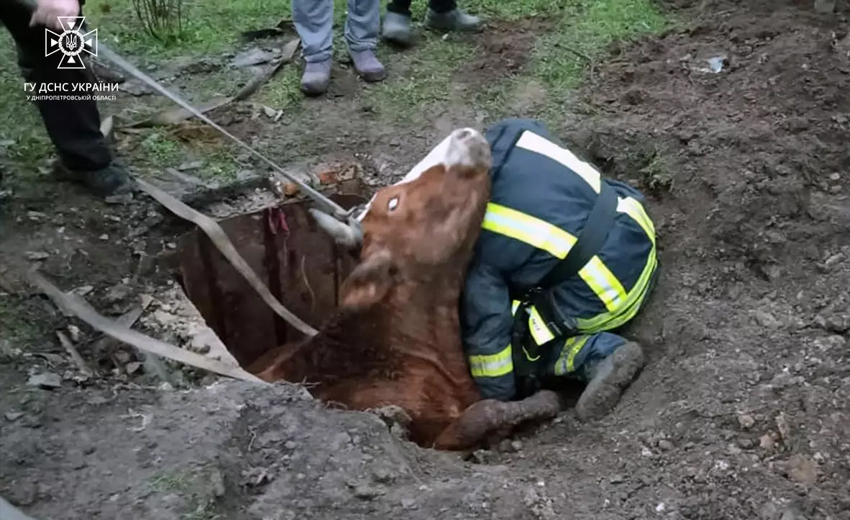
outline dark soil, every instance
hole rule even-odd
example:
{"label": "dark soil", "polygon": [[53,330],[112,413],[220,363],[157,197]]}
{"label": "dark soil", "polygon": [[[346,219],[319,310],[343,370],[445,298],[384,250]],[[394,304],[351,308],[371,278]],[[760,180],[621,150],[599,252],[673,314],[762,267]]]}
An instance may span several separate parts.
{"label": "dark soil", "polygon": [[470,88],[485,88],[492,85],[498,81],[521,73],[531,57],[534,46],[539,36],[551,29],[553,24],[551,20],[538,18],[516,21],[493,23],[479,43],[475,58],[459,71],[458,77],[465,81]]}
{"label": "dark soil", "polygon": [[[141,379],[101,380],[81,389],[69,381],[53,392],[25,386],[26,371],[42,359],[0,352],[0,494],[40,520],[86,518],[212,519],[399,518],[759,519],[763,520],[850,519],[850,146],[850,41],[844,17],[813,14],[808,2],[728,2],[714,1],[672,3],[696,22],[688,28],[622,48],[595,68],[594,83],[583,88],[584,106],[567,115],[553,131],[613,176],[633,183],[645,192],[658,230],[663,273],[656,294],[629,332],[647,347],[650,363],[610,416],[590,424],[578,424],[570,413],[494,451],[475,453],[470,460],[422,450],[397,438],[373,415],[325,410],[292,388],[256,389],[232,381],[186,392],[140,388]],[[83,282],[103,290],[137,270],[129,243],[96,238],[115,233],[97,216],[87,217],[83,196],[51,193],[10,206],[0,243],[0,273],[16,290],[13,257],[42,246],[64,251],[48,270],[65,290]],[[377,128],[341,109],[335,123],[326,120],[308,129],[321,146],[303,160],[318,162],[325,153],[360,155],[366,173],[383,184],[404,171],[451,127],[475,121],[474,111],[451,112],[449,107],[418,129]],[[136,241],[153,256],[182,228],[160,223]],[[138,226],[154,207],[140,201],[129,207],[100,208]],[[64,319],[58,314],[48,320],[38,300],[21,295],[38,318],[38,326],[51,333]],[[152,262],[135,280],[145,287],[164,275]],[[485,32],[483,46],[511,55],[498,35]],[[48,339],[30,350],[63,352]],[[721,72],[712,73],[707,59],[723,56]],[[46,221],[27,220],[29,208],[47,213]]]}

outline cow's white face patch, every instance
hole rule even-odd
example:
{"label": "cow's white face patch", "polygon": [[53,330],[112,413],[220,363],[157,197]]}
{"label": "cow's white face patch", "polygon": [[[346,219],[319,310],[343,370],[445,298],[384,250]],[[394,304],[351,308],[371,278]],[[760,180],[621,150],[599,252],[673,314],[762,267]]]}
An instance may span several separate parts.
{"label": "cow's white face patch", "polygon": [[473,155],[473,147],[476,142],[484,139],[476,130],[469,128],[454,130],[448,139],[448,145],[444,156],[443,163],[446,167],[459,166],[471,167],[475,166],[476,161]]}
{"label": "cow's white face patch", "polygon": [[[399,181],[393,185],[398,185],[411,182],[417,179],[426,171],[435,165],[470,165],[472,161],[470,154],[469,147],[465,145],[465,141],[473,134],[478,134],[475,130],[468,128],[453,131],[438,144]],[[365,206],[356,219],[361,222],[369,210],[374,199],[374,195]],[[393,210],[399,201],[391,201],[388,209]]]}

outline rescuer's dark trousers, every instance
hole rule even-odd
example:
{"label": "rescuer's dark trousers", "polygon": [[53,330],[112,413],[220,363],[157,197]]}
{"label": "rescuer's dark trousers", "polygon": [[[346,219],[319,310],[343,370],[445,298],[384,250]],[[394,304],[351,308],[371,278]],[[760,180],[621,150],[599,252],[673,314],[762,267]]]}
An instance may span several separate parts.
{"label": "rescuer's dark trousers", "polygon": [[[390,1],[387,7],[387,11],[407,16],[411,15],[410,7],[413,0],[390,0]],[[430,0],[429,5],[430,9],[437,13],[445,13],[454,10],[456,7],[456,0]]]}
{"label": "rescuer's dark trousers", "polygon": [[[35,103],[40,113],[48,134],[64,166],[72,170],[88,171],[102,169],[111,163],[112,154],[100,131],[100,115],[95,100],[36,99]],[[72,92],[70,84],[93,84],[96,79],[88,66],[84,69],[58,69],[61,51],[45,57],[45,30],[43,26],[29,27],[31,13],[13,0],[0,0],[0,22],[10,31],[17,45],[18,63],[24,72],[19,95],[47,96],[64,92],[39,92],[39,84],[67,84],[68,94],[84,95],[92,90]],[[24,81],[37,84],[35,90],[24,92]]]}

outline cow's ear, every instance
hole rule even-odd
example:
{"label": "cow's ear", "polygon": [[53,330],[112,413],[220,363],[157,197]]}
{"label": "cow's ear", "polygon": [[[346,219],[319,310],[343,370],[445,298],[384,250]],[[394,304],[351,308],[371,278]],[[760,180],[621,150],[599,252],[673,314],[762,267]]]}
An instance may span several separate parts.
{"label": "cow's ear", "polygon": [[341,307],[351,310],[360,310],[371,307],[381,301],[395,284],[399,269],[392,257],[388,252],[383,251],[370,256],[357,266],[341,286]]}

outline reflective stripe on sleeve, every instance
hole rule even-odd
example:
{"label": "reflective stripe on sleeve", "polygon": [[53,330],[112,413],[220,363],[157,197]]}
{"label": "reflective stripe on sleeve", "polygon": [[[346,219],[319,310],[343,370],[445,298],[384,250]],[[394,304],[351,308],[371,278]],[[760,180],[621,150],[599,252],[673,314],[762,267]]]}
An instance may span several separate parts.
{"label": "reflective stripe on sleeve", "polygon": [[472,355],[468,357],[470,367],[470,371],[473,377],[499,377],[513,372],[512,351],[510,344],[504,349],[496,354],[488,355]]}
{"label": "reflective stripe on sleeve", "polygon": [[537,218],[504,206],[492,203],[488,203],[482,227],[487,230],[506,236],[545,251],[559,259],[564,259],[577,240],[574,236],[551,224]]}
{"label": "reflective stripe on sleeve", "polygon": [[564,347],[558,360],[556,361],[554,369],[555,375],[562,376],[575,371],[575,358],[587,342],[591,335],[581,335],[568,338],[565,342]]}
{"label": "reflective stripe on sleeve", "polygon": [[570,151],[543,137],[530,131],[525,131],[517,142],[516,147],[531,151],[545,156],[558,162],[569,169],[574,172],[586,182],[597,194],[601,192],[601,177],[598,171],[591,165],[581,160]]}

